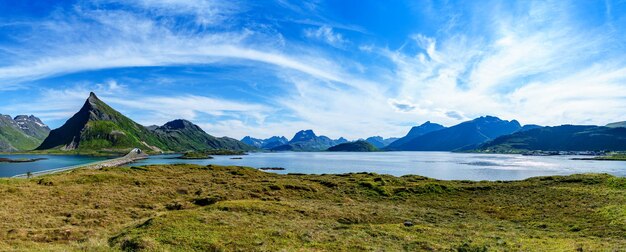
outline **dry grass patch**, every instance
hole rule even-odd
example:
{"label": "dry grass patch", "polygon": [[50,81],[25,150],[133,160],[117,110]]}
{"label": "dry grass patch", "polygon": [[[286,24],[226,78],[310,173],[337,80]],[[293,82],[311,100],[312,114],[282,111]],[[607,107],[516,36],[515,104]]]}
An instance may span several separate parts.
{"label": "dry grass patch", "polygon": [[174,251],[301,250],[305,251],[390,250],[482,251],[487,250],[617,250],[626,247],[626,228],[625,221],[626,189],[622,187],[622,179],[600,174],[544,177],[514,182],[439,181],[417,176],[396,177],[369,173],[334,175],[279,175],[242,167],[175,165],[155,165],[142,167],[81,170],[29,179],[0,179],[0,250],[63,251],[73,250],[102,251],[119,250]]}

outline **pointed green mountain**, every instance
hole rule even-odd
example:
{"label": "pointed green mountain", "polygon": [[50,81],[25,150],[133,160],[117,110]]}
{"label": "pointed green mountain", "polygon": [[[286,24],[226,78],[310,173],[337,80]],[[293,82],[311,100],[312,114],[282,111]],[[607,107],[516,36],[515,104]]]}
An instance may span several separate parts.
{"label": "pointed green mountain", "polygon": [[175,151],[179,152],[195,150],[227,149],[232,150],[248,150],[252,148],[237,140],[225,137],[219,138],[209,135],[196,125],[186,120],[175,120],[159,127],[145,127],[135,122],[109,106],[98,98],[95,94],[91,93],[81,109],[62,126],[50,132],[48,136],[36,150],[52,150],[105,151],[115,151],[120,152],[136,148],[158,152],[163,151]]}
{"label": "pointed green mountain", "polygon": [[118,112],[100,100],[94,93],[90,93],[89,97],[84,104],[82,108],[61,127],[50,132],[49,136],[45,140],[36,150],[58,149],[63,150],[122,150],[136,148],[140,148],[150,150],[160,150],[167,149],[167,145],[146,128]]}

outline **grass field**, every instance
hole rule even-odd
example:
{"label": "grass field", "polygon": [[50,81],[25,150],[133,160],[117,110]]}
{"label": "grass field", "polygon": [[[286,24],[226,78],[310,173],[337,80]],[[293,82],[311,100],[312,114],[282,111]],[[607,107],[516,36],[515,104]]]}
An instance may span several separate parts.
{"label": "grass field", "polygon": [[0,251],[108,251],[115,250],[138,251],[255,251],[259,250],[316,251],[399,251],[403,250],[470,251],[623,251],[626,246],[626,179],[601,174],[543,177],[513,182],[439,181],[418,176],[397,177],[367,173],[338,175],[279,175],[241,167],[178,165],[161,165],[129,168],[109,168],[101,170],[79,170],[29,179],[0,179]]}

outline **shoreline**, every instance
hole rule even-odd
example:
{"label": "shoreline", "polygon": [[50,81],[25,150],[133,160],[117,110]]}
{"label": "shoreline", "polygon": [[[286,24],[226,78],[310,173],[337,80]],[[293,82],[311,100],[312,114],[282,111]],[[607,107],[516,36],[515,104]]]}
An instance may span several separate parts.
{"label": "shoreline", "polygon": [[110,167],[115,167],[120,166],[134,162],[140,160],[147,159],[148,155],[136,150],[132,150],[131,152],[126,155],[122,157],[100,161],[89,163],[66,167],[57,168],[53,169],[29,173],[16,175],[10,178],[30,178],[40,176],[68,171],[81,168],[94,169],[98,169]]}

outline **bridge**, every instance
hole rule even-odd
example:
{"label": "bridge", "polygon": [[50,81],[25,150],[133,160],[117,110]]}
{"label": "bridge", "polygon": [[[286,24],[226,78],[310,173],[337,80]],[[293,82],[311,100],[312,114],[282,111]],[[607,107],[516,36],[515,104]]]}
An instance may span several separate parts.
{"label": "bridge", "polygon": [[122,157],[111,159],[101,161],[78,165],[59,168],[41,171],[35,172],[28,174],[21,174],[12,177],[17,178],[26,178],[39,176],[56,173],[67,171],[80,168],[95,169],[99,169],[109,167],[114,167],[123,165],[134,162],[138,160],[147,159],[149,156],[142,151],[140,148],[135,148],[129,152],[129,153]]}

